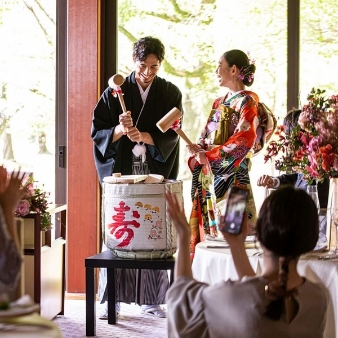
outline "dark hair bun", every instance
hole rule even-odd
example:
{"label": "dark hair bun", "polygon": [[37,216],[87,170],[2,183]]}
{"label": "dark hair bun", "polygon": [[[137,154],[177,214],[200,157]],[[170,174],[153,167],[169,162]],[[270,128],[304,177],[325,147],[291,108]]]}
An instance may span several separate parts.
{"label": "dark hair bun", "polygon": [[316,206],[311,197],[303,189],[297,189],[292,186],[283,186],[272,193],[262,204],[257,222],[257,232],[258,238],[262,245],[279,257],[297,257],[304,253],[311,251],[315,246],[317,242],[319,233],[318,216],[318,211]]}

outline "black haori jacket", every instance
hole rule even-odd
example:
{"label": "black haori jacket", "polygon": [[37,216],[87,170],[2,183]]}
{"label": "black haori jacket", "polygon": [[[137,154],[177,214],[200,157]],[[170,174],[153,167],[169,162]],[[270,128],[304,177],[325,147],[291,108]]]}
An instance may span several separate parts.
{"label": "black haori jacket", "polygon": [[[146,145],[146,158],[150,173],[163,175],[164,178],[173,179],[177,178],[179,167],[179,145],[177,133],[170,129],[163,134],[155,124],[174,107],[182,111],[182,95],[179,89],[170,82],[156,76],[153,81],[143,109],[141,115],[140,114],[143,104],[137,83],[134,71],[125,80],[121,88],[127,111],[131,111],[134,125],[138,119],[137,128],[142,132],[147,132],[153,137],[154,145]],[[91,135],[94,142],[94,157],[99,179],[101,183],[104,177],[109,176],[113,173],[120,173],[123,175],[128,175],[132,173],[132,150],[135,144],[127,136],[123,136],[117,141],[112,144],[112,139],[115,126],[119,125],[119,115],[123,112],[118,97],[112,94],[112,90],[109,86],[103,93],[94,110],[93,117]]]}

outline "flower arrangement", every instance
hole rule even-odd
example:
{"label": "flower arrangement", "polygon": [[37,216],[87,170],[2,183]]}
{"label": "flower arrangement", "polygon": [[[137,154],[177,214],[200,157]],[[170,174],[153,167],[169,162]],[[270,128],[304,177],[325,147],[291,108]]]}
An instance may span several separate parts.
{"label": "flower arrangement", "polygon": [[338,95],[325,96],[325,90],[315,89],[313,88],[307,98],[307,103],[302,108],[297,124],[291,128],[290,132],[286,133],[285,126],[279,126],[276,131],[277,139],[272,141],[268,144],[264,158],[265,162],[273,158],[282,153],[280,157],[274,161],[276,169],[284,171],[293,171],[303,174],[303,178],[310,183],[314,180],[323,182],[324,178],[338,177]]}
{"label": "flower arrangement", "polygon": [[51,226],[51,216],[47,209],[50,203],[47,199],[50,194],[41,190],[40,188],[34,186],[34,181],[32,176],[29,176],[25,184],[24,184],[26,191],[25,195],[19,203],[15,212],[15,215],[19,217],[23,217],[27,215],[32,212],[37,213],[41,215],[41,230],[48,230]]}

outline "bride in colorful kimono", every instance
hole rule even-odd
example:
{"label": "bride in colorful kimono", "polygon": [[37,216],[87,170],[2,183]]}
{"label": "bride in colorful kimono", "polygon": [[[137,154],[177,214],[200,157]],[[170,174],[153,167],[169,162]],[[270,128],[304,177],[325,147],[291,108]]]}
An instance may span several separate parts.
{"label": "bride in colorful kimono", "polygon": [[226,87],[229,91],[225,96],[216,99],[213,104],[211,112],[196,144],[187,146],[191,156],[187,162],[193,174],[191,195],[192,199],[192,210],[189,223],[192,231],[190,246],[192,258],[194,254],[197,243],[204,240],[205,235],[217,236],[217,214],[224,212],[224,203],[227,192],[232,185],[244,186],[250,190],[247,208],[248,220],[250,232],[254,233],[256,217],[256,210],[249,177],[250,159],[255,144],[258,121],[257,107],[259,100],[258,95],[251,91],[245,90],[246,86],[251,86],[254,81],[255,66],[254,61],[249,59],[248,55],[239,50],[231,50],[224,53],[219,60],[216,72],[220,87]]}

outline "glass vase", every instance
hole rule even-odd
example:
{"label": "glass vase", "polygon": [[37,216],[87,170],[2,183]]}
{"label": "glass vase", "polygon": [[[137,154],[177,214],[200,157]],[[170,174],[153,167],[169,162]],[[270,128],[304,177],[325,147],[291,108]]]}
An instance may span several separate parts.
{"label": "glass vase", "polygon": [[328,254],[320,256],[319,259],[334,259],[338,258],[338,178],[330,178],[329,192],[328,196],[327,217],[327,223],[326,227],[327,241],[329,250]]}
{"label": "glass vase", "polygon": [[317,183],[316,181],[315,184],[307,186],[307,192],[311,197],[316,205],[319,213],[320,209],[320,206],[318,194]]}

